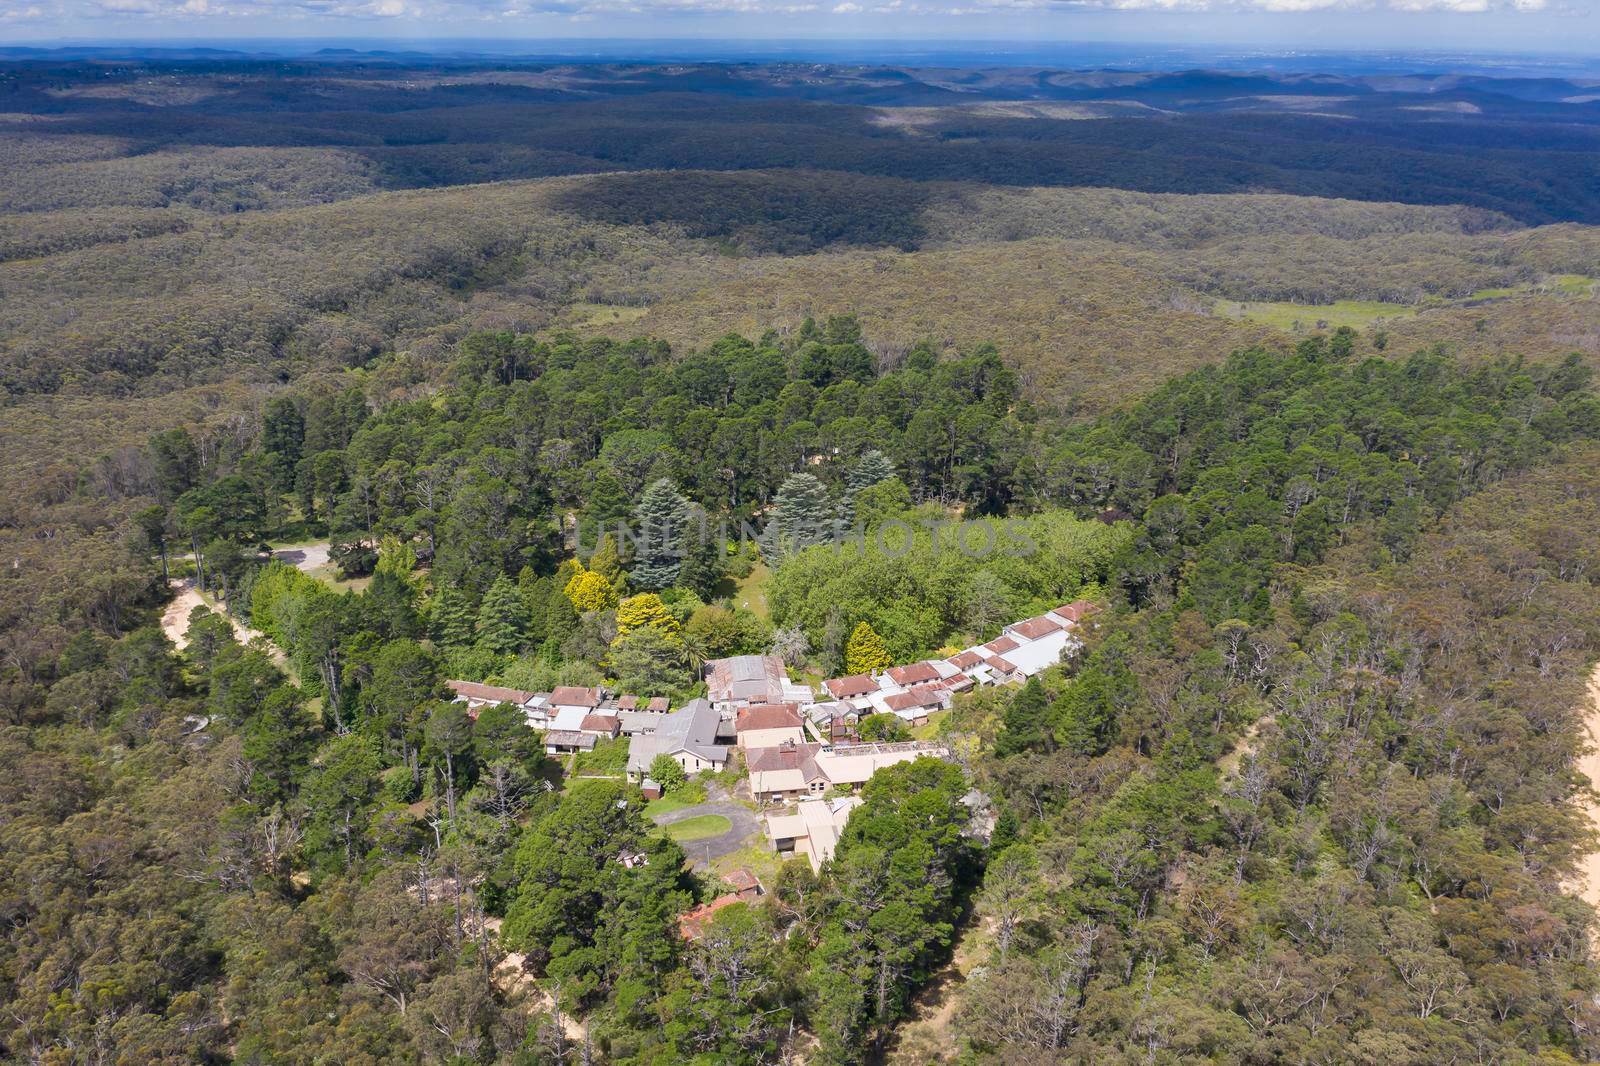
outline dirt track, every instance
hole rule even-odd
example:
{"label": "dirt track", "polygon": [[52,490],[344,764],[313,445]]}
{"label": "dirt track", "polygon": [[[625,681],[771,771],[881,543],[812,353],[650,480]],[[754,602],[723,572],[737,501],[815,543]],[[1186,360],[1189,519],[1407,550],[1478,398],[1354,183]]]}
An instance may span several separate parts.
{"label": "dirt track", "polygon": [[[176,594],[163,613],[161,627],[177,649],[182,650],[187,644],[186,632],[190,613],[198,606],[214,607],[202,598],[192,579],[172,582]],[[329,544],[322,542],[281,549],[274,552],[274,556],[306,572],[327,564],[329,560]],[[224,613],[234,628],[236,639],[246,644],[255,638],[265,636]],[[275,657],[281,658],[281,654],[275,651]]]}
{"label": "dirt track", "polygon": [[[1588,697],[1585,720],[1590,748],[1578,761],[1578,770],[1589,778],[1595,788],[1600,789],[1600,665],[1590,676],[1587,693]],[[1600,907],[1600,851],[1585,857],[1579,868],[1580,880],[1579,895],[1593,906]],[[1600,831],[1600,803],[1586,801],[1583,806],[1593,826]]]}

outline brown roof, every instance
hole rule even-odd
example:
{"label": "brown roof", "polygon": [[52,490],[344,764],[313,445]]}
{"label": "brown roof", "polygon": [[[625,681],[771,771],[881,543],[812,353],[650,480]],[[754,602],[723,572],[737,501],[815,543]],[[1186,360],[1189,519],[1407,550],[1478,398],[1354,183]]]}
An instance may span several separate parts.
{"label": "brown roof", "polygon": [[1058,631],[1065,627],[1061,621],[1047,616],[1039,616],[1022,621],[1010,627],[1012,632],[1029,640],[1035,640]]}
{"label": "brown roof", "polygon": [[959,692],[971,687],[975,684],[974,680],[965,673],[959,673],[943,680],[939,684],[953,692]]}
{"label": "brown roof", "polygon": [[1019,642],[1004,635],[984,645],[987,650],[996,655],[1002,655],[1019,647]]}
{"label": "brown roof", "polygon": [[1086,615],[1097,612],[1100,608],[1093,603],[1082,599],[1054,609],[1054,613],[1074,622],[1080,621]]}
{"label": "brown roof", "polygon": [[1014,664],[1000,656],[996,655],[990,657],[986,661],[990,667],[1000,673],[1007,674],[1015,672],[1016,668]]}
{"label": "brown roof", "polygon": [[918,685],[907,691],[888,696],[884,703],[892,710],[896,711],[941,706],[944,701],[939,689],[930,685]]}
{"label": "brown roof", "polygon": [[982,661],[982,657],[977,652],[970,650],[965,650],[945,660],[960,670],[966,670]]}
{"label": "brown roof", "polygon": [[808,743],[800,744],[786,742],[776,746],[751,749],[746,754],[746,768],[748,772],[767,772],[802,768],[805,763],[821,750],[821,745]]}
{"label": "brown roof", "polygon": [[646,711],[654,713],[665,713],[669,707],[669,701],[667,697],[658,696],[650,698],[645,708]]}
{"label": "brown roof", "polygon": [[594,708],[600,704],[601,700],[599,689],[568,686],[561,686],[554,689],[549,700],[550,704],[556,706],[566,706]]}
{"label": "brown roof", "polygon": [[722,879],[735,889],[735,894],[744,897],[759,895],[762,891],[762,887],[758,879],[747,870],[740,868],[729,871]]}
{"label": "brown roof", "polygon": [[617,701],[617,706],[619,710],[634,710],[638,708],[639,701],[638,697],[633,695],[621,695]]}
{"label": "brown roof", "polygon": [[878,682],[868,674],[857,674],[825,681],[824,686],[837,700],[863,696],[875,691],[879,688]]}
{"label": "brown roof", "polygon": [[751,706],[740,711],[735,725],[736,733],[755,730],[793,728],[800,729],[801,719],[794,704],[765,704]]}
{"label": "brown roof", "polygon": [[893,668],[888,671],[889,675],[896,683],[905,686],[935,680],[939,677],[937,669],[930,663],[925,661]]}
{"label": "brown roof", "polygon": [[604,733],[614,736],[620,729],[620,720],[616,715],[608,714],[588,714],[581,720],[580,731],[587,733]]}
{"label": "brown roof", "polygon": [[445,684],[460,697],[467,699],[494,703],[505,702],[524,704],[534,697],[534,693],[509,688],[458,680],[449,680]]}

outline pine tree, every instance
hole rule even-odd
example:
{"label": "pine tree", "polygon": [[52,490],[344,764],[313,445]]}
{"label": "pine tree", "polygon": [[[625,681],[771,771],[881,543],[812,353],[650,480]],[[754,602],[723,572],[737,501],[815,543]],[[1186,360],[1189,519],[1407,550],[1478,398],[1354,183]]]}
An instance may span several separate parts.
{"label": "pine tree", "polygon": [[873,673],[891,666],[892,660],[882,638],[868,622],[862,621],[856,626],[847,643],[845,657],[845,669],[850,674]]}
{"label": "pine tree", "polygon": [[483,599],[478,616],[478,643],[500,654],[515,654],[527,641],[527,611],[519,590],[503,573],[494,582]]}
{"label": "pine tree", "polygon": [[630,573],[635,587],[645,590],[657,590],[677,584],[685,562],[684,553],[693,514],[690,503],[667,478],[661,478],[649,485],[642,496],[634,514],[636,542],[634,564]]}
{"label": "pine tree", "polygon": [[472,644],[474,632],[474,619],[465,595],[455,588],[444,588],[434,598],[429,611],[429,627],[435,643],[443,647],[457,647]]}
{"label": "pine tree", "polygon": [[589,561],[588,570],[597,574],[614,586],[620,586],[622,574],[622,562],[616,539],[609,533],[605,533],[600,538],[596,548]]}
{"label": "pine tree", "polygon": [[1037,678],[1030,678],[1012,700],[1004,715],[1004,726],[996,741],[996,755],[1005,756],[1031,750],[1051,751],[1054,747],[1054,737],[1050,722],[1049,698]]}
{"label": "pine tree", "polygon": [[820,480],[811,474],[797,473],[786,478],[774,499],[771,516],[763,532],[764,549],[780,559],[789,554],[814,545],[829,542],[841,531],[840,509]]}
{"label": "pine tree", "polygon": [[884,453],[877,449],[869,449],[860,458],[847,475],[847,489],[852,493],[895,477],[896,473],[894,465]]}
{"label": "pine tree", "polygon": [[708,601],[716,597],[718,589],[727,573],[725,545],[718,537],[706,535],[702,512],[697,509],[683,541],[683,560],[676,584],[694,592],[703,599]]}

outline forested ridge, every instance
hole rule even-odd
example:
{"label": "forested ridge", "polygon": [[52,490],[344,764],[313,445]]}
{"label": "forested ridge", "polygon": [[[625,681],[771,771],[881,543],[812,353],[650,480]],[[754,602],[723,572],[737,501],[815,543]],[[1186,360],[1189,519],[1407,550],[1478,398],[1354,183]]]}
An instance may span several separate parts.
{"label": "forested ridge", "polygon": [[[675,352],[657,342],[480,333],[462,340],[439,390],[379,403],[357,376],[290,387],[225,436],[179,427],[83,472],[34,528],[77,544],[74,581],[32,565],[5,570],[4,764],[6,1053],[46,1061],[848,1062],[963,1054],[975,1061],[1584,1061],[1598,1054],[1590,908],[1562,888],[1595,840],[1574,805],[1580,678],[1600,642],[1600,405],[1583,362],[1466,366],[1436,351],[1368,359],[1345,330],[1282,351],[1244,350],[1090,422],[1033,399],[994,349],[875,358],[853,318]],[[648,820],[631,785],[568,778],[508,706],[468,714],[442,699],[446,675],[533,687],[610,681],[632,691],[692,695],[705,657],[775,648],[800,670],[838,673],[861,625],[909,660],[1082,594],[1107,603],[1082,655],[1025,686],[963,696],[939,730],[960,757],[880,771],[822,875],[788,863],[760,903],[726,908],[691,942],[677,935],[677,915],[721,890]],[[179,654],[155,626],[163,569],[192,576],[273,642],[245,648],[218,614],[197,610]],[[1015,521],[1039,554],[975,560],[923,534],[891,553],[883,530],[982,517]],[[258,552],[261,540],[327,535],[346,581],[340,590]],[[966,966],[943,977],[952,1019],[925,1048],[905,1022],[959,936]],[[758,562],[771,567],[769,620],[734,598]],[[745,546],[696,535],[725,518],[760,529]],[[974,785],[986,795],[993,827],[978,833],[963,799]],[[656,531],[638,542],[600,534],[622,519]],[[577,770],[602,774],[611,755],[599,748]],[[819,543],[857,531],[860,551]]]}
{"label": "forested ridge", "polygon": [[[1600,1060],[1593,911],[1575,892],[1600,843],[1581,810],[1582,678],[1600,656],[1600,400],[1597,106],[1580,80],[771,64],[620,64],[348,54],[279,61],[231,55],[0,52],[0,826],[0,1060],[49,1063],[1445,1063],[1556,1063]],[[737,769],[693,779],[669,764],[657,802],[623,778],[627,739],[552,758],[517,708],[452,704],[445,679],[692,699],[709,658],[772,652],[804,683],[952,652],[1075,599],[1097,604],[1079,652],[1024,686],[975,690],[923,727],[868,715],[861,736],[938,742],[950,754],[878,772],[821,873],[774,856],[761,836],[721,859],[664,819],[698,805],[744,814]],[[761,875],[765,898],[679,919],[733,887],[735,868]]]}

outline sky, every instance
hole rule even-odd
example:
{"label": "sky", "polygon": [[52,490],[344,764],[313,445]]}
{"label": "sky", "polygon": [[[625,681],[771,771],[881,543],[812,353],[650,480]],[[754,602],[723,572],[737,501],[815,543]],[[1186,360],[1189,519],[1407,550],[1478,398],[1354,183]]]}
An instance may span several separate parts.
{"label": "sky", "polygon": [[1600,56],[1600,0],[0,0],[0,44],[348,37],[429,49],[445,38],[489,39],[504,42],[578,38],[867,39],[973,43],[987,40],[1238,46],[1277,49],[1455,50]]}

